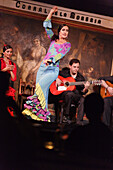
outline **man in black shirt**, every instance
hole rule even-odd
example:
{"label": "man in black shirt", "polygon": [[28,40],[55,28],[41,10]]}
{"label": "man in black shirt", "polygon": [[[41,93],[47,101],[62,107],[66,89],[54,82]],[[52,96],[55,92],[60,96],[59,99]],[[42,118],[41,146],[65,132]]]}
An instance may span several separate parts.
{"label": "man in black shirt", "polygon": [[[62,69],[62,71],[60,71],[59,75],[65,78],[69,77],[73,77],[74,78],[76,82],[80,82],[83,81],[83,83],[82,85],[77,85],[75,90],[71,91],[64,91],[61,95],[60,93],[60,98],[64,100],[64,121],[67,121],[73,118],[74,117],[75,117],[76,111],[76,107],[78,107],[78,111],[77,120],[78,124],[83,118],[83,111],[84,113],[83,108],[84,110],[83,106],[84,100],[83,94],[84,95],[88,92],[88,88],[90,84],[87,80],[87,82],[85,82],[84,83],[85,79],[79,71],[80,63],[81,62],[77,59],[72,59],[69,63],[69,68],[66,68],[68,67]],[[58,78],[57,77],[56,84],[58,86],[60,85],[62,81]],[[72,107],[73,106],[75,106],[75,108],[72,112]],[[74,111],[75,110],[74,116],[73,114],[74,113],[71,113]]]}

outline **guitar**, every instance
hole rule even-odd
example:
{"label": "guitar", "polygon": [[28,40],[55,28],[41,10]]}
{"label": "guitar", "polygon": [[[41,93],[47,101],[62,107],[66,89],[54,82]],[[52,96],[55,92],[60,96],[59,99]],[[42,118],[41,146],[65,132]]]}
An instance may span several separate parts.
{"label": "guitar", "polygon": [[[105,87],[101,86],[100,93],[102,97],[103,98],[107,97],[111,97],[113,95],[110,95],[108,91]],[[106,84],[111,87],[113,88],[113,84],[108,81],[106,81]]]}
{"label": "guitar", "polygon": [[[65,91],[71,91],[75,90],[77,85],[84,85],[82,84],[86,83],[86,81],[82,81],[76,82],[74,78],[72,77],[63,78],[62,76],[58,76],[58,78],[63,82],[60,84],[61,85],[57,87],[56,84],[56,79],[50,86],[50,92],[54,95],[58,95]],[[89,81],[91,85],[92,84],[101,85],[101,80],[96,80],[92,81]]]}

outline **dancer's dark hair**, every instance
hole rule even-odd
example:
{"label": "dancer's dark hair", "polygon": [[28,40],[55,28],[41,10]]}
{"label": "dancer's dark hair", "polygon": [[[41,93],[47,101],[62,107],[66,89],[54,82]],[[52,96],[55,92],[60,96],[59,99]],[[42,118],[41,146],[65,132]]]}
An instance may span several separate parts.
{"label": "dancer's dark hair", "polygon": [[6,44],[4,44],[3,51],[4,53],[7,49],[11,49],[9,48],[13,49],[10,45]]}
{"label": "dancer's dark hair", "polygon": [[57,32],[58,34],[57,35],[55,34],[53,35],[51,41],[55,40],[55,42],[58,38],[59,40],[59,33],[61,29],[65,26],[69,27],[65,24],[60,24],[62,25],[59,25]]}

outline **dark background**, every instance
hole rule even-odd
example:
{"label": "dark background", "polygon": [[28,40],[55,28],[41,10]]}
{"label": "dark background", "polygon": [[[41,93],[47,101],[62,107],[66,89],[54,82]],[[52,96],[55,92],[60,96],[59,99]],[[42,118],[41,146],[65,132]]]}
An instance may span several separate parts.
{"label": "dark background", "polygon": [[32,0],[35,1],[45,3],[53,5],[58,5],[56,6],[64,7],[68,8],[82,11],[87,12],[98,14],[102,15],[109,16],[113,17],[113,0],[63,0],[65,1],[61,0],[63,1],[59,0]]}

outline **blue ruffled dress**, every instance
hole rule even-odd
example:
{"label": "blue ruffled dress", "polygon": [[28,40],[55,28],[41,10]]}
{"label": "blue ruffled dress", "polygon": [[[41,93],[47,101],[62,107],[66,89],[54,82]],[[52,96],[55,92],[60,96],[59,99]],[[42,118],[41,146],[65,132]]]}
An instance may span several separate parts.
{"label": "blue ruffled dress", "polygon": [[[57,42],[53,41],[51,41],[51,43],[47,53],[42,62],[37,73],[36,81],[36,85],[35,94],[32,96],[30,96],[26,99],[28,99],[24,105],[25,109],[22,112],[22,114],[27,116],[29,118],[40,121],[46,121],[50,122],[50,113],[48,110],[48,98],[49,88],[53,81],[58,77],[59,71],[59,62],[67,53],[70,50],[71,46],[70,42],[66,42],[62,44],[58,44]],[[51,39],[54,33],[53,32],[51,28],[52,28],[51,20],[46,19],[43,23],[43,25],[49,38]],[[52,63],[47,66],[46,65],[43,61],[47,59],[51,59]]]}

